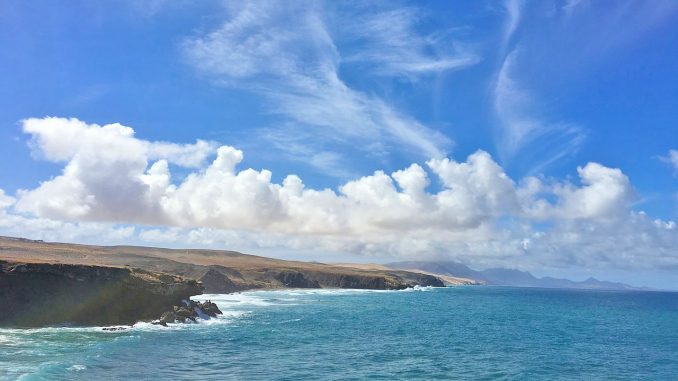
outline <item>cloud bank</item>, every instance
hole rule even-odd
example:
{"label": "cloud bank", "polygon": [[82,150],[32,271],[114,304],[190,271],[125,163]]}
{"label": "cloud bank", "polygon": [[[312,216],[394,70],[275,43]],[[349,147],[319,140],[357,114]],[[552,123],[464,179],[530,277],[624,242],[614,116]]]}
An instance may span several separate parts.
{"label": "cloud bank", "polygon": [[[30,136],[34,156],[64,165],[61,174],[11,196],[0,190],[0,231],[52,239],[73,239],[73,234],[99,236],[99,240],[137,240],[145,242],[178,242],[227,247],[274,248],[313,250],[320,255],[325,252],[410,258],[452,258],[485,265],[513,262],[516,266],[561,266],[639,268],[678,268],[678,231],[674,222],[655,220],[630,208],[636,196],[628,177],[620,170],[592,162],[577,168],[579,183],[534,177],[514,181],[485,151],[477,151],[461,162],[448,158],[431,158],[423,166],[416,163],[390,174],[380,171],[347,182],[336,189],[308,189],[297,175],[289,175],[280,183],[273,182],[271,171],[239,168],[245,154],[236,148],[203,141],[187,144],[148,141],[136,137],[132,128],[116,124],[99,126],[75,119],[47,118],[23,120],[23,131]],[[191,172],[178,182],[171,174],[175,165]]]}

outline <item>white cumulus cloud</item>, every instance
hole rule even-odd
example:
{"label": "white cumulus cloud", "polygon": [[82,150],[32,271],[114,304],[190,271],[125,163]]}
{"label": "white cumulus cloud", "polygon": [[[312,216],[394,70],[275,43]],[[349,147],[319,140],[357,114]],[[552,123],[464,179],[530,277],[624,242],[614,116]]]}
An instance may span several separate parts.
{"label": "white cumulus cloud", "polygon": [[[132,128],[116,124],[100,126],[75,119],[45,118],[24,120],[24,131],[30,135],[35,156],[64,164],[61,174],[40,183],[37,187],[18,191],[14,198],[0,191],[0,232],[50,239],[90,241],[160,243],[260,250],[311,250],[317,253],[343,253],[408,258],[455,258],[482,265],[548,266],[622,267],[631,265],[647,267],[678,266],[678,231],[674,222],[653,219],[630,208],[636,194],[629,179],[621,170],[591,162],[577,169],[579,182],[529,177],[516,182],[485,151],[477,151],[461,161],[440,157],[390,173],[381,171],[349,181],[336,189],[313,189],[306,186],[300,177],[290,174],[280,183],[272,182],[272,173],[265,169],[239,168],[244,158],[243,151],[224,145],[211,152],[200,143],[190,146],[137,139]],[[192,170],[179,182],[172,176],[169,163],[191,166],[213,153],[212,161]],[[198,159],[184,160],[204,148]]]}
{"label": "white cumulus cloud", "polygon": [[[32,118],[23,121],[23,131],[31,136],[31,145],[35,154],[50,161],[66,163],[61,175],[43,182],[38,188],[21,191],[16,210],[52,218],[116,221],[126,221],[132,216],[144,222],[156,221],[162,214],[157,206],[158,186],[164,192],[169,184],[168,162],[179,165],[193,167],[201,164],[214,149],[213,143],[199,141],[194,144],[182,145],[163,142],[153,142],[137,139],[132,128],[115,123],[102,126],[84,123],[80,120],[50,117],[41,119]],[[154,159],[162,160],[148,168],[148,162]]]}

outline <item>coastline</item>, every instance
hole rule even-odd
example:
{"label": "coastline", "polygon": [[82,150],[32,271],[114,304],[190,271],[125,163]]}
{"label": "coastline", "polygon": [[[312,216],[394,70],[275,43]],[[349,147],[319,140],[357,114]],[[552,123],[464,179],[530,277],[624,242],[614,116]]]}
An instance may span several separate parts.
{"label": "coastline", "polygon": [[158,318],[161,314],[193,296],[202,293],[203,287],[199,282],[173,275],[134,269],[79,265],[24,263],[15,263],[0,260],[0,302],[4,306],[0,311],[0,325],[7,327],[38,327],[58,325],[64,326],[101,326],[130,325],[134,323]]}
{"label": "coastline", "polygon": [[[122,331],[103,331],[101,327],[17,329],[0,329],[0,342],[8,361],[0,363],[0,380],[14,380],[20,377],[54,379],[268,379],[272,368],[278,365],[291,379],[345,378],[349,367],[354,378],[439,379],[497,378],[497,368],[504,369],[503,376],[513,379],[613,378],[633,380],[639,371],[649,379],[670,379],[675,372],[675,294],[586,292],[564,290],[462,286],[414,291],[307,289],[262,290],[222,295],[206,294],[191,298],[197,301],[213,300],[225,314],[193,324],[170,324],[167,328],[142,322]],[[603,355],[610,362],[602,367],[590,361]],[[661,366],[648,367],[648,349]],[[343,366],[326,366],[333,363],[347,364]]]}
{"label": "coastline", "polygon": [[178,311],[185,307],[182,301],[201,294],[226,294],[244,291],[296,289],[349,289],[400,290],[418,286],[444,287],[445,283],[438,277],[418,272],[386,269],[365,269],[317,263],[280,260],[227,251],[209,250],[180,250],[126,246],[109,247],[53,243],[8,237],[0,237],[0,304],[7,307],[0,312],[0,326],[31,327],[58,325],[89,326],[105,326],[128,325],[140,321],[155,321],[159,324],[195,318],[206,312],[198,306],[188,306],[187,311]]}

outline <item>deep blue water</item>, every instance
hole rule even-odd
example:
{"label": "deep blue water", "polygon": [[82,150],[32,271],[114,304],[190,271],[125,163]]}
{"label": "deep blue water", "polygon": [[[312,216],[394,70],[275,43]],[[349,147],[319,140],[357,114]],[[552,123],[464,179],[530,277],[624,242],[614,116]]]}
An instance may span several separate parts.
{"label": "deep blue water", "polygon": [[226,312],[224,317],[196,324],[163,328],[142,324],[126,331],[105,332],[98,328],[56,328],[32,330],[0,330],[0,380],[38,380],[203,379],[228,380],[341,380],[364,379],[387,380],[475,379],[486,380],[678,380],[678,293],[577,291],[486,287],[458,287],[454,288],[383,292],[342,290],[254,292],[232,295],[206,295]]}

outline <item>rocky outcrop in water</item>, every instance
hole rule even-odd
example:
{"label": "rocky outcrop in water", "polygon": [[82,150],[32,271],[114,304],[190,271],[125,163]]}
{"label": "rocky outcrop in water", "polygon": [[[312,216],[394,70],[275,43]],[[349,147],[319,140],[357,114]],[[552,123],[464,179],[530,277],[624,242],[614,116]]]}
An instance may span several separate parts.
{"label": "rocky outcrop in water", "polygon": [[157,325],[167,326],[168,323],[185,323],[188,321],[196,322],[196,318],[215,317],[222,314],[222,312],[215,303],[208,301],[198,302],[190,300],[184,300],[182,305],[178,306],[173,306],[172,310],[164,312],[159,319],[152,321],[152,324]]}
{"label": "rocky outcrop in water", "polygon": [[80,265],[0,262],[0,326],[29,327],[59,325],[115,325],[132,324],[138,321],[153,319],[192,296],[202,294],[203,288],[199,282],[172,275],[135,269]]}

